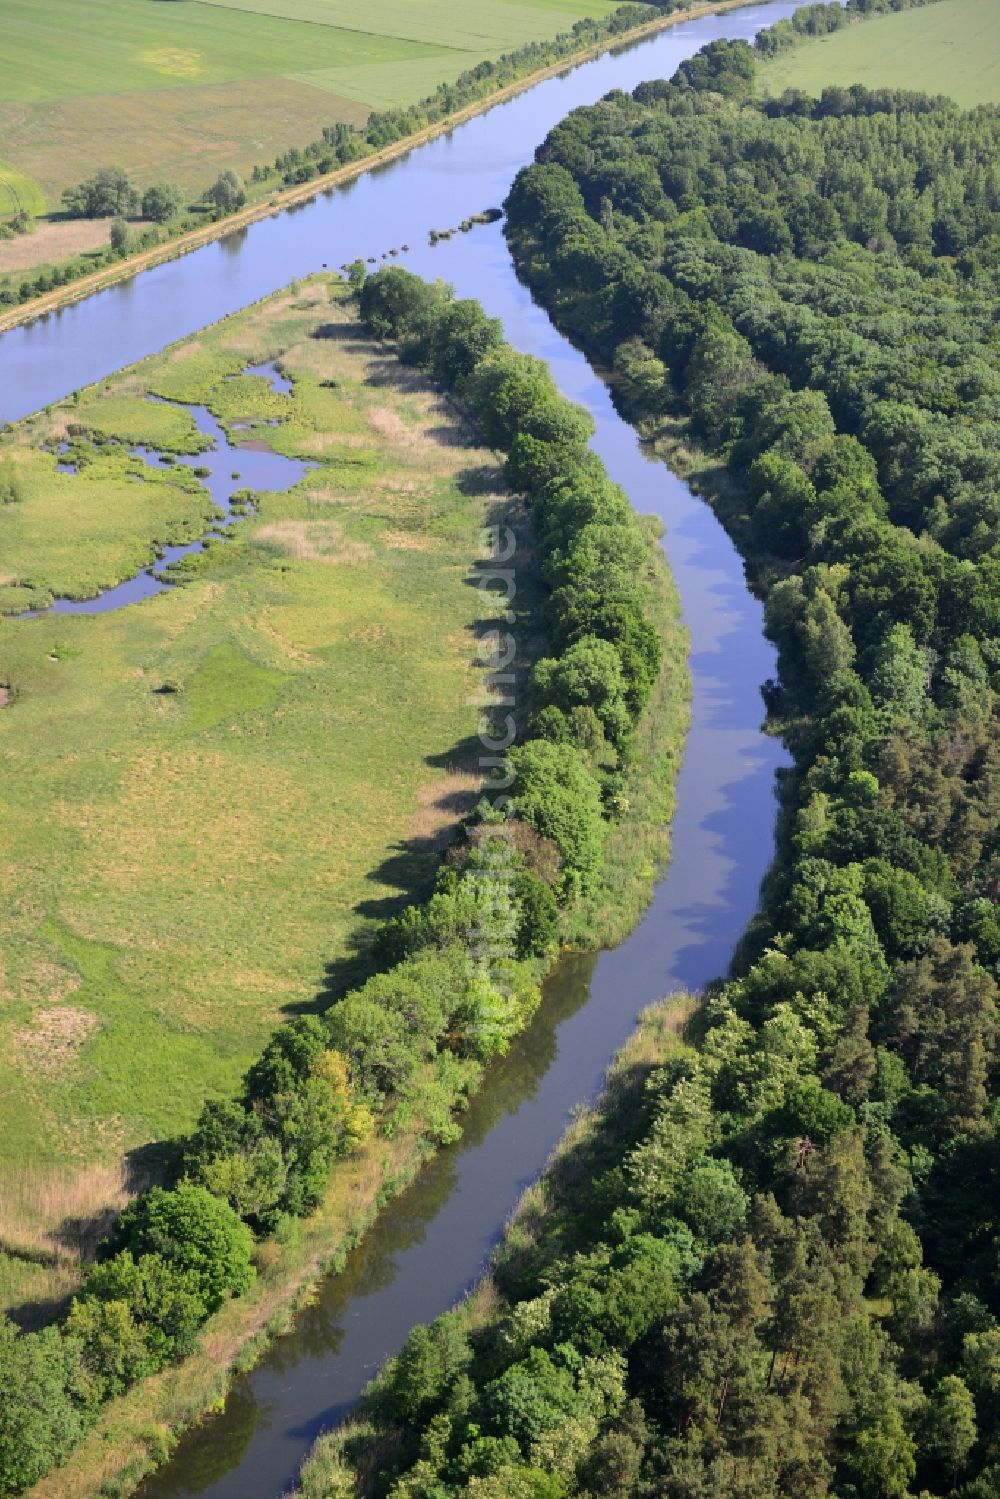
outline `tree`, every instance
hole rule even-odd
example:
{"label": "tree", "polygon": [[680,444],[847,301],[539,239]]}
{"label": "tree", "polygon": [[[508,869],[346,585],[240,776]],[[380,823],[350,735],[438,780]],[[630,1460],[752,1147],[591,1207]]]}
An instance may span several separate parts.
{"label": "tree", "polygon": [[442,282],[429,283],[398,266],[388,266],[366,278],[361,288],[359,306],[361,317],[377,338],[422,339],[425,349],[438,316],[454,293]]}
{"label": "tree", "polygon": [[151,1352],[143,1327],[137,1323],[129,1303],[123,1300],[102,1300],[92,1295],[74,1301],[66,1323],[67,1334],[79,1340],[85,1366],[94,1378],[104,1400],[121,1393],[139,1379],[154,1371],[159,1366]]}
{"label": "tree", "polygon": [[142,217],[161,224],[165,223],[177,214],[183,204],[183,195],[179,186],[170,182],[160,182],[147,188],[142,197],[141,207]]}
{"label": "tree", "polygon": [[921,1449],[938,1463],[950,1484],[954,1486],[978,1437],[975,1403],[972,1394],[962,1379],[956,1375],[945,1375],[933,1389],[924,1412]]}
{"label": "tree", "polygon": [[987,1102],[987,1079],[996,1055],[998,1032],[995,982],[976,966],[974,949],[970,945],[953,946],[945,937],[932,938],[925,956],[899,967],[887,1000],[886,1036],[901,1052],[914,1083],[933,1089],[939,1101],[938,1127],[943,1134],[981,1131]]}
{"label": "tree", "polygon": [[138,211],[140,200],[137,191],[123,168],[112,166],[102,168],[91,178],[74,187],[63,191],[63,202],[67,212],[72,217],[101,218],[118,216],[124,218],[132,216]]}
{"label": "tree", "polygon": [[435,323],[430,345],[430,366],[432,374],[449,388],[453,388],[470,375],[483,358],[499,349],[503,343],[503,328],[499,320],[488,318],[480,304],[472,299],[451,302],[442,309]]}
{"label": "tree", "polygon": [[675,1207],[677,1214],[689,1224],[697,1237],[709,1244],[716,1244],[733,1237],[745,1220],[749,1199],[740,1182],[738,1174],[728,1161],[706,1157],[692,1163],[678,1186]]}
{"label": "tree", "polygon": [[279,1028],[258,1060],[250,1068],[246,1077],[246,1098],[248,1102],[268,1100],[276,1095],[292,1092],[309,1077],[329,1044],[328,1033],[322,1021],[317,1016],[300,1016]]}
{"label": "tree", "polygon": [[450,1383],[468,1368],[472,1356],[469,1342],[456,1313],[447,1313],[428,1326],[418,1326],[413,1329],[393,1365],[389,1377],[388,1397],[394,1414],[405,1423],[416,1423],[428,1408],[440,1403]]}
{"label": "tree", "polygon": [[480,422],[489,445],[504,451],[509,450],[518,434],[526,433],[545,441],[573,441],[588,437],[593,427],[589,415],[562,398],[556,390],[550,372],[540,360],[505,347],[480,362],[466,387],[466,397]]}
{"label": "tree", "polygon": [[110,247],[118,255],[123,258],[127,257],[130,252],[132,244],[132,234],[128,223],[120,217],[113,220],[110,232]]}
{"label": "tree", "polygon": [[842,1029],[824,1056],[822,1077],[826,1086],[850,1104],[855,1106],[863,1102],[868,1096],[876,1075],[876,1055],[868,1036],[868,1012],[863,1006],[856,1006],[848,1012]]}
{"label": "tree", "polygon": [[557,746],[535,739],[515,748],[509,756],[515,775],[514,793],[517,814],[534,827],[537,832],[555,843],[562,857],[564,866],[562,881],[563,896],[569,898],[577,889],[590,890],[596,880],[602,857],[604,830],[599,786],[581,754],[569,746]]}
{"label": "tree", "polygon": [[244,206],[246,202],[246,190],[242,179],[233,169],[225,169],[218,177],[206,194],[206,199],[224,213],[232,212]]}
{"label": "tree", "polygon": [[37,1333],[20,1334],[10,1319],[0,1316],[0,1493],[17,1494],[28,1488],[65,1457],[80,1438],[88,1422],[90,1396],[80,1363],[81,1345],[75,1337],[63,1337],[58,1329],[50,1326]]}
{"label": "tree", "polygon": [[610,642],[593,637],[586,637],[575,642],[560,658],[544,658],[535,665],[532,681],[539,702],[552,704],[568,714],[576,707],[585,707],[593,710],[603,727],[609,741],[621,748],[631,732],[631,718],[625,699],[626,686],[619,654]]}
{"label": "tree", "polygon": [[99,1262],[91,1271],[71,1316],[80,1316],[80,1332],[87,1356],[104,1377],[118,1378],[140,1359],[129,1323],[118,1312],[119,1325],[100,1319],[91,1306],[92,1302],[126,1307],[134,1324],[141,1330],[148,1367],[158,1369],[192,1351],[197,1331],[209,1313],[204,1286],[197,1270],[182,1267],[160,1254],[146,1253],[136,1258],[127,1248],[108,1260]]}
{"label": "tree", "polygon": [[127,1246],[137,1258],[147,1254],[157,1254],[182,1271],[190,1271],[194,1276],[208,1312],[215,1310],[229,1295],[241,1295],[252,1284],[255,1274],[252,1262],[253,1237],[230,1206],[200,1186],[182,1181],[174,1190],[155,1188],[123,1212],[120,1231]]}
{"label": "tree", "polygon": [[483,1402],[490,1429],[500,1436],[512,1435],[524,1451],[547,1430],[558,1425],[565,1418],[583,1414],[586,1410],[586,1402],[577,1389],[573,1375],[565,1365],[557,1362],[543,1348],[532,1348],[525,1359],[516,1363],[487,1385],[483,1393]]}

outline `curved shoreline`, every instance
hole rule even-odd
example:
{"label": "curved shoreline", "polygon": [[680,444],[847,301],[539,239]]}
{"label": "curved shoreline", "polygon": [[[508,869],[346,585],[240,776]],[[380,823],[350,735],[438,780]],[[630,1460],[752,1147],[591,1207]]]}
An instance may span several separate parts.
{"label": "curved shoreline", "polygon": [[574,52],[557,62],[524,77],[414,133],[358,161],[294,187],[283,190],[203,228],[192,230],[130,258],[96,271],[0,314],[0,334],[40,319],[117,284],[236,233],[254,223],[310,201],[329,190],[353,182],[372,170],[384,166],[551,78],[588,61],[629,46],[679,24],[749,6],[755,0],[714,0],[665,16]]}

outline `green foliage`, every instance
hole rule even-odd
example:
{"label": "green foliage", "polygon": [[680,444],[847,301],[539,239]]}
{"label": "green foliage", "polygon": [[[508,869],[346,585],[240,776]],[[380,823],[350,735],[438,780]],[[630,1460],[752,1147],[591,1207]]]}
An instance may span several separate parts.
{"label": "green foliage", "polygon": [[63,195],[63,201],[66,212],[70,217],[101,218],[119,217],[127,218],[135,214],[140,206],[139,194],[123,168],[116,166],[100,168],[94,175],[74,188],[66,190]]}
{"label": "green foliage", "polygon": [[54,1326],[23,1336],[6,1317],[0,1319],[0,1492],[6,1495],[22,1492],[64,1458],[90,1423],[92,1395],[81,1365],[81,1345],[75,1337],[64,1337]]}
{"label": "green foliage", "polygon": [[440,1318],[430,1326],[415,1326],[391,1368],[384,1397],[392,1414],[402,1422],[417,1422],[428,1407],[440,1403],[453,1383],[468,1367],[472,1357],[469,1341],[453,1313]]}
{"label": "green foliage", "polygon": [[181,190],[176,184],[166,181],[151,185],[143,193],[141,203],[141,213],[143,218],[151,220],[156,223],[166,223],[179,212],[183,204],[183,195]]}
{"label": "green foliage", "polygon": [[[143,1362],[155,1370],[188,1353],[209,1310],[206,1292],[199,1270],[162,1253],[142,1253],[137,1256],[127,1249],[94,1266],[71,1312],[69,1323],[83,1339],[88,1362],[101,1377],[115,1382],[138,1376]],[[141,1354],[136,1342],[136,1330],[140,1331],[144,1346]],[[102,1306],[116,1309],[113,1314],[100,1312]]]}
{"label": "green foliage", "polygon": [[571,746],[557,746],[535,739],[513,749],[509,758],[515,775],[514,790],[517,813],[540,834],[554,842],[563,860],[563,898],[571,898],[576,891],[590,889],[598,876],[604,837],[600,789],[582,754]]}
{"label": "green foliage", "polygon": [[242,179],[238,173],[231,169],[225,169],[217,178],[205,195],[207,200],[223,213],[229,213],[243,207],[246,202],[246,190]]}
{"label": "green foliage", "polygon": [[157,1255],[181,1272],[189,1271],[209,1313],[214,1310],[230,1295],[238,1295],[247,1290],[254,1279],[252,1235],[230,1206],[196,1184],[182,1183],[170,1191],[157,1187],[123,1212],[119,1232],[134,1256]]}
{"label": "green foliage", "polygon": [[124,257],[129,254],[133,243],[132,234],[127,221],[123,218],[117,216],[112,223],[110,233],[110,245],[115,254]]}
{"label": "green foliage", "polygon": [[[453,301],[448,287],[427,285],[394,268],[358,283],[362,311],[379,334],[400,339],[401,353],[462,394],[473,415],[506,445],[519,433],[533,442],[539,488],[532,492],[553,592],[549,601],[555,649],[538,673],[537,691],[564,720],[581,747],[531,737],[511,751],[512,811],[506,815],[479,810],[439,875],[436,891],[423,906],[411,906],[378,933],[375,952],[387,968],[341,998],[323,1017],[303,1016],[280,1028],[247,1074],[238,1100],[210,1100],[179,1152],[180,1181],[151,1191],[122,1213],[114,1252],[93,1269],[66,1322],[67,1338],[93,1402],[108,1399],[189,1352],[204,1321],[230,1296],[245,1292],[253,1280],[252,1235],[316,1207],[336,1160],[363,1141],[378,1123],[389,1135],[420,1111],[421,1127],[434,1143],[456,1138],[455,1115],[480,1080],[483,1062],[505,1051],[540,1003],[539,977],[560,940],[560,909],[598,887],[606,829],[604,799],[661,664],[662,646],[650,613],[649,544],[625,499],[585,447],[592,428],[588,416],[559,397],[544,365],[513,354],[478,304]],[[563,1412],[568,1427],[541,1421],[536,1447],[510,1470],[525,1492],[562,1496],[568,1475],[546,1476],[549,1459],[565,1464],[578,1430],[591,1434],[623,1399],[623,1366],[613,1355],[569,1364],[573,1398]],[[680,1257],[672,1244],[638,1241],[615,1259],[606,1284],[607,1326],[635,1340],[649,1324],[650,1310],[672,1302]],[[409,1420],[458,1393],[470,1352],[464,1338],[443,1328],[413,1338],[396,1366],[398,1413]],[[189,369],[180,374],[184,391],[205,376]],[[188,690],[188,715],[198,717],[198,692]]]}
{"label": "green foliage", "polygon": [[[686,1269],[675,1307],[660,1315],[657,1350],[633,1362],[631,1387],[660,1435],[620,1449],[641,1466],[628,1492],[788,1494],[877,1496],[957,1492],[991,1492],[1000,1414],[987,1346],[996,1312],[997,1072],[994,899],[997,769],[984,721],[996,721],[998,385],[993,346],[998,202],[991,180],[998,142],[995,111],[962,112],[944,99],[856,87],[754,102],[753,50],[717,42],[662,81],[576,112],[553,131],[508,198],[508,235],[520,270],[563,328],[624,376],[623,404],[653,438],[671,410],[731,473],[717,488],[720,512],[747,556],[781,655],[782,687],[772,695],[796,763],[784,786],[780,860],[733,980],[708,1005],[698,1061],[651,1081],[637,1139],[609,1162],[587,1215],[582,1207],[560,1257],[551,1327],[578,1351],[599,1345],[610,1231],[595,1227],[683,1219],[707,1258]],[[562,666],[541,668],[538,730],[560,747],[573,742],[568,713],[599,706]],[[756,44],[766,54],[885,6],[806,6]],[[553,487],[537,454],[522,442],[512,455],[544,497]],[[573,539],[550,565],[580,595]],[[966,1357],[951,1331],[977,1308]]]}

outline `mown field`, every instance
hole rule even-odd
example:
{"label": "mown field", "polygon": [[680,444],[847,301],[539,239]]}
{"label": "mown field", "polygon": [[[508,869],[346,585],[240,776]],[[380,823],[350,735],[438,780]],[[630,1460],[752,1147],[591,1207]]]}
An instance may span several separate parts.
{"label": "mown field", "polygon": [[[15,430],[0,443],[0,474],[16,477],[19,499],[0,506],[0,545],[8,610],[45,590],[82,593],[140,567],[165,528],[196,535],[204,523],[205,493],[182,468],[139,483],[126,481],[122,450],[107,452],[77,476],[56,474],[50,444],[70,422],[182,450],[192,437],[186,412],[142,400],[145,391],[209,403],[224,422],[280,416],[266,437],[276,450],[317,464],[293,491],[261,497],[258,513],[194,567],[187,585],[115,614],[0,619],[0,679],[13,693],[0,715],[0,863],[4,917],[0,972],[0,1305],[54,1297],[73,1282],[81,1230],[129,1185],[125,1154],[189,1126],[206,1096],[230,1093],[273,1027],[349,969],[360,930],[431,871],[438,837],[472,794],[468,741],[476,726],[476,629],[485,601],[469,580],[482,522],[498,501],[493,456],[472,446],[439,396],[363,337],[325,277],[240,315]],[[295,382],[292,396],[277,396],[263,379],[232,380],[247,363],[278,355]]]}
{"label": "mown field", "polygon": [[168,177],[190,191],[202,191],[225,167],[244,171],[293,145],[303,145],[333,121],[362,122],[371,109],[415,101],[480,61],[565,30],[582,16],[601,16],[615,9],[616,0],[481,0],[435,0],[428,5],[396,0],[373,7],[354,0],[95,0],[6,0],[3,8],[4,66],[0,75],[0,139],[4,160],[34,184],[34,192],[56,209],[62,190],[110,161],[123,164],[142,185]]}
{"label": "mown field", "polygon": [[45,212],[46,204],[39,185],[31,177],[0,161],[0,221],[11,215],[23,212],[36,216]]}
{"label": "mown field", "polygon": [[941,0],[930,6],[874,18],[840,32],[807,42],[759,69],[759,82],[766,93],[779,94],[788,88],[798,88],[817,96],[825,86],[858,83],[871,87],[887,86],[948,95],[965,108],[1000,101],[1000,0]]}

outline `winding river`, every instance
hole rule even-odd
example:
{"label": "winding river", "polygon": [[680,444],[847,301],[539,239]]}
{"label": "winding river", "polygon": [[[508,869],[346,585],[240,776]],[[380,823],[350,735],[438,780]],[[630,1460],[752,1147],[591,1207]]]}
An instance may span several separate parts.
{"label": "winding river", "polygon": [[783,0],[683,24],[546,82],[358,181],[0,338],[0,420],[14,420],[312,271],[409,243],[400,260],[424,276],[442,276],[502,319],[510,342],[547,360],[563,393],[590,409],[596,424],[595,448],[641,512],[655,512],[666,525],[665,544],[692,637],[693,722],[679,784],[671,863],[640,926],[615,951],[565,957],[549,981],[537,1020],[492,1072],[466,1117],[462,1139],[432,1160],[411,1188],[386,1209],[366,1241],[251,1373],[237,1379],[223,1412],[184,1437],[171,1460],[141,1489],[145,1499],[209,1494],[214,1499],[275,1499],[289,1486],[316,1436],[344,1416],[380,1363],[400,1346],[410,1327],[450,1307],[477,1277],[522,1189],[541,1169],[575,1104],[594,1095],[610,1058],[646,1004],[676,989],[697,987],[723,971],[751,914],[773,849],[775,769],[785,761],[781,746],[761,733],[760,683],[775,674],[775,653],[763,636],[761,608],[747,590],[741,560],[711,511],[660,463],[651,461],[582,356],[559,335],[514,275],[498,223],[430,246],[429,234],[503,201],[514,176],[549,129],[571,109],[650,77],[670,75],[681,60],[715,37],[745,37],[797,8]]}

